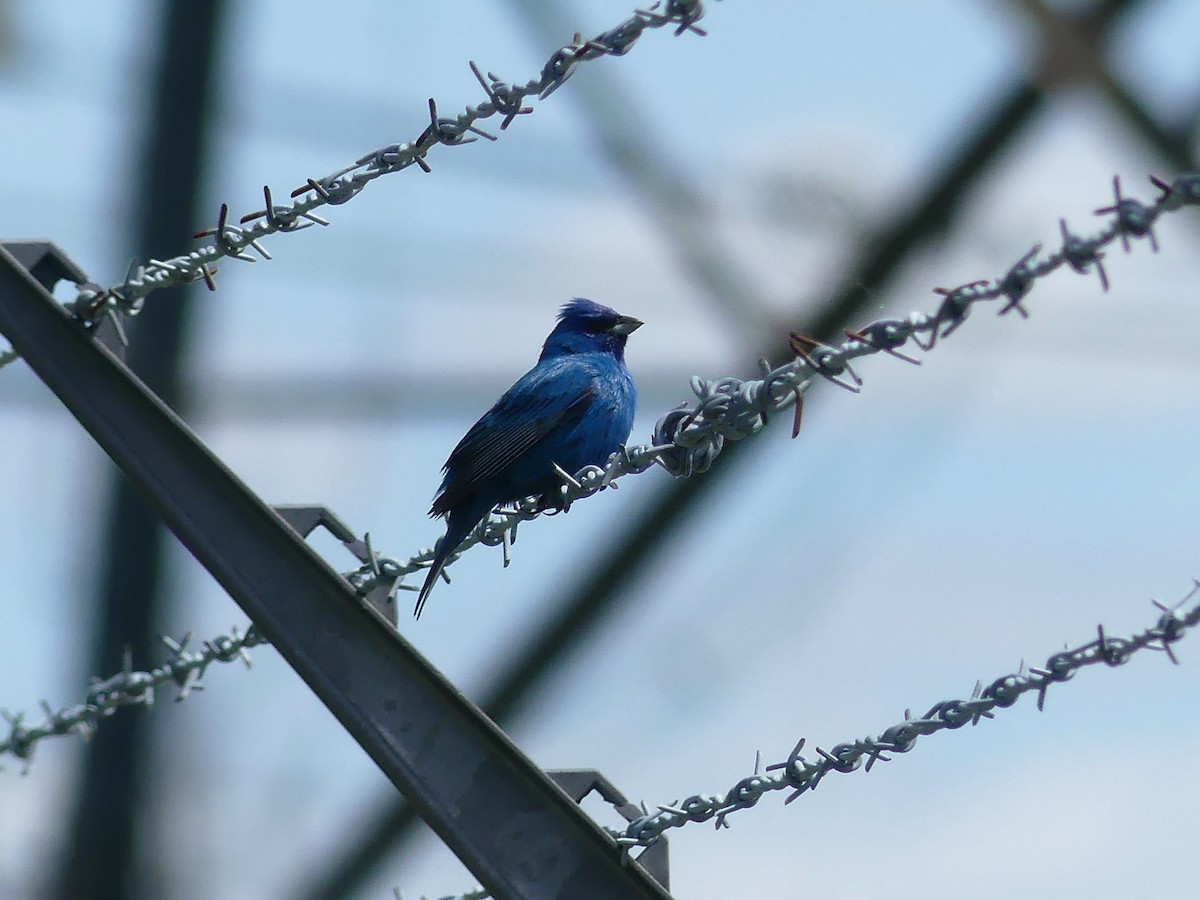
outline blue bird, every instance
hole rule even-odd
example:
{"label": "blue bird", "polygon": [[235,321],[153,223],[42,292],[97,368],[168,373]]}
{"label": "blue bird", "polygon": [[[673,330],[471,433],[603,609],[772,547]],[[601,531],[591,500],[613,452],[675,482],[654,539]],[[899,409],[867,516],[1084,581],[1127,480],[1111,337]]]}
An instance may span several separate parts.
{"label": "blue bird", "polygon": [[545,342],[537,364],[521,378],[472,427],[453,450],[443,468],[445,474],[429,515],[447,518],[447,531],[439,544],[414,610],[418,617],[447,560],[475,526],[497,506],[554,491],[562,484],[553,464],[572,474],[589,465],[601,465],[629,439],[635,411],[636,390],[623,358],[628,336],[644,323],[587,299],[577,298],[561,307],[558,323]]}

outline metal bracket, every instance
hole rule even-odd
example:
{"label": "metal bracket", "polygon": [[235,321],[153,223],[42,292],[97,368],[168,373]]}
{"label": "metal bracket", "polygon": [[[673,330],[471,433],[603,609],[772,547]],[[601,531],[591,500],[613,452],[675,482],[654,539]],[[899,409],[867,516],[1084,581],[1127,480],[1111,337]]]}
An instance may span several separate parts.
{"label": "metal bracket", "polygon": [[[359,540],[351,529],[327,507],[311,505],[275,505],[270,508],[302,537],[307,538],[317,527],[322,527],[345,546],[362,564],[375,566],[379,555],[370,546],[369,533]],[[364,593],[356,588],[363,601],[398,628],[398,614],[395,594],[403,576],[391,575],[377,569],[369,590]]]}
{"label": "metal bracket", "polygon": [[88,281],[86,273],[56,245],[48,241],[5,241],[0,243],[34,279],[48,291],[52,291],[60,280],[67,280],[79,285]]}
{"label": "metal bracket", "polygon": [[[546,775],[578,804],[594,791],[630,823],[644,816],[644,811],[637,805],[631,802],[606,778],[599,771],[588,769],[547,770]],[[660,835],[658,839],[643,850],[635,859],[664,890],[669,890],[669,852],[668,841],[665,835]]]}
{"label": "metal bracket", "polygon": [[[80,287],[92,287],[99,293],[100,287],[89,282],[86,273],[55,244],[48,241],[2,241],[0,245],[40,284],[50,293],[60,280],[66,280]],[[123,327],[125,315],[117,310],[111,308],[94,320],[86,321],[80,320],[98,341],[124,362],[128,342]]]}

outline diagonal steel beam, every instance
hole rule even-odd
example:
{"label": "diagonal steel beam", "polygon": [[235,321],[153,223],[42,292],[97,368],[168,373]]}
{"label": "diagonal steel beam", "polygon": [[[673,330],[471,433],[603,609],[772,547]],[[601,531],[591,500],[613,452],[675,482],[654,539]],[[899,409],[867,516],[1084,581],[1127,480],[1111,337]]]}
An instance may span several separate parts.
{"label": "diagonal steel beam", "polygon": [[352,589],[301,538],[209,452],[184,423],[74,320],[4,249],[0,247],[0,332],[131,480],[143,490],[170,529],[228,593],[479,881],[499,900],[669,900],[669,895],[633,861],[624,862],[614,842],[381,617],[363,607]]}
{"label": "diagonal steel beam", "polygon": [[1008,0],[1011,4],[1023,9],[1043,31],[1043,46],[1040,72],[1049,85],[1072,80],[1091,82],[1136,130],[1172,167],[1182,170],[1195,169],[1196,162],[1190,139],[1191,125],[1185,121],[1170,127],[1159,122],[1148,112],[1144,105],[1113,73],[1101,45],[1102,32],[1049,6],[1044,0]]}

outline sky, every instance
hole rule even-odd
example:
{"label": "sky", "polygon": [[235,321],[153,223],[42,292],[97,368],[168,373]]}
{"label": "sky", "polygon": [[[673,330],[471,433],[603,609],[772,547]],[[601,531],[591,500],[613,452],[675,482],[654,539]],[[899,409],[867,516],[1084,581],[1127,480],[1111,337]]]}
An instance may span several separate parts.
{"label": "sky", "polygon": [[[505,387],[531,365],[562,301],[583,294],[644,320],[627,353],[641,396],[632,441],[647,442],[656,417],[690,396],[690,376],[751,375],[765,333],[780,336],[834,293],[876,229],[914,201],[989,106],[1037,63],[1035,22],[1000,0],[866,0],[837,4],[710,3],[703,36],[650,32],[624,57],[591,63],[493,143],[438,149],[430,176],[413,169],[376,181],[352,203],[329,210],[330,227],[271,239],[272,262],[222,265],[218,292],[201,296],[191,369],[195,431],[268,503],[321,502],[401,560],[436,541],[441,527],[424,516],[448,450]],[[777,423],[752,440],[747,461],[662,545],[652,567],[510,734],[543,768],[598,768],[630,798],[652,805],[726,790],[764,761],[782,761],[801,736],[822,747],[882,731],[903,717],[1095,636],[1142,630],[1196,578],[1200,369],[1194,351],[1200,223],[1193,209],[1162,220],[1157,255],[1143,242],[1105,259],[1112,289],[1064,270],[1033,289],[1029,321],[981,309],[915,367],[884,356],[862,362],[863,393],[813,390],[799,440]],[[830,779],[791,806],[771,795],[720,830],[693,824],[670,834],[672,895],[683,900],[737,897],[1121,897],[1178,890],[1196,827],[1199,653],[1186,639],[1176,668],[1161,654],[1140,654],[1122,669],[1092,669],[1050,692],[1043,714],[1028,699],[975,728],[932,735],[887,765]],[[278,193],[423,129],[430,95],[450,111],[481,99],[467,60],[514,82],[533,78],[556,43],[542,28],[602,32],[632,11],[618,0],[555,5],[554,19],[535,3],[274,2],[232,4],[218,96],[218,137],[206,205],[253,210],[265,182]],[[210,670],[202,695],[132,713],[162,718],[154,819],[143,850],[173,897],[293,897],[393,788],[272,649],[259,650],[253,666]],[[0,4],[0,120],[6,123],[0,235],[53,238],[100,284],[119,282],[127,264],[136,160],[160,6],[128,0],[93,6],[56,1]],[[0,706],[15,711],[78,702],[92,673],[83,671],[110,463],[22,363],[0,370],[0,549],[7,585],[0,607]],[[1118,174],[1129,193],[1149,200],[1147,174],[1174,175],[1101,96],[1082,86],[1061,90],[965,197],[949,231],[921,248],[872,302],[867,318],[935,310],[933,288],[1000,276],[1037,241],[1054,246],[1060,217],[1089,234]],[[403,635],[471,695],[671,477],[655,468],[556,517],[525,525],[510,568],[482,546],[465,555]],[[6,760],[0,781],[0,895],[31,898],[58,850],[83,744],[73,737],[42,743],[26,774]],[[1165,122],[1196,122],[1200,100],[1200,5],[1181,0],[1147,0],[1108,50],[1115,75]],[[644,192],[606,153],[586,97],[617,103],[623,124],[705,205],[702,222],[755,314],[736,314],[695,277]],[[175,549],[167,632],[213,636],[246,618],[188,555]],[[354,896],[445,896],[475,882],[430,836]]]}

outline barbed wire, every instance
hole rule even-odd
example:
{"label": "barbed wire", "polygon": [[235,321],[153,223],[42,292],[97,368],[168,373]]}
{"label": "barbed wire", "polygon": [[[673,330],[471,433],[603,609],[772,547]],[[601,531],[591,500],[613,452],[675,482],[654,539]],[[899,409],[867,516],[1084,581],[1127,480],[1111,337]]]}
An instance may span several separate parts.
{"label": "barbed wire", "polygon": [[8,724],[8,734],[0,743],[0,756],[11,754],[25,763],[26,772],[35,746],[48,737],[77,733],[88,739],[102,720],[125,706],[151,707],[155,702],[157,688],[173,682],[178,689],[175,702],[184,701],[192,692],[205,689],[201,679],[212,662],[230,663],[240,659],[249,668],[252,663],[247,649],[269,643],[252,624],[243,632],[236,625],[226,634],[202,642],[198,651],[189,650],[190,633],[178,640],[163,635],[159,640],[172,654],[165,663],[146,671],[134,670],[130,650],[126,649],[122,670],[105,679],[93,678],[82,703],[54,711],[44,699],[40,705],[46,717],[38,725],[24,726],[24,714],[0,709],[0,714]]}
{"label": "barbed wire", "polygon": [[985,687],[978,681],[969,698],[937,702],[923,716],[915,717],[906,709],[903,721],[883,731],[879,736],[838,744],[827,751],[815,746],[816,759],[806,759],[801,752],[806,742],[802,738],[784,761],[762,768],[760,754],[756,755],[754,774],[740,780],[724,795],[694,795],[681,802],[659,805],[652,814],[643,803],[645,815],[632,821],[623,831],[607,829],[626,853],[636,846],[649,846],[666,830],[715,819],[715,828],[728,827],[727,817],[734,812],[755,806],[763,796],[774,791],[791,790],[785,805],[814,790],[829,773],[849,773],[863,767],[868,773],[876,763],[890,761],[889,753],[907,753],[921,736],[978,724],[982,718],[993,718],[995,709],[1011,707],[1026,693],[1037,692],[1037,710],[1042,711],[1049,686],[1069,680],[1081,669],[1101,663],[1113,668],[1124,664],[1137,652],[1148,649],[1165,652],[1172,663],[1179,665],[1171,646],[1200,622],[1200,581],[1194,581],[1191,591],[1173,606],[1151,601],[1162,612],[1154,625],[1128,638],[1113,638],[1100,625],[1096,640],[1051,655],[1042,668],[1027,667],[1023,660],[1017,673],[1002,676]]}
{"label": "barbed wire", "polygon": [[[291,193],[291,206],[275,205],[269,186],[263,186],[265,208],[241,217],[237,226],[229,223],[229,206],[222,203],[216,227],[196,233],[198,237],[213,237],[212,244],[167,260],[151,260],[144,266],[134,261],[121,284],[104,290],[97,285],[83,285],[71,309],[88,324],[119,314],[134,316],[141,310],[145,297],[158,288],[202,280],[215,291],[216,260],[227,257],[252,262],[258,259],[245,251],[252,248],[263,260],[271,257],[259,241],[268,235],[302,230],[316,224],[330,224],[313,210],[349,201],[374,179],[415,165],[429,173],[426,156],[436,145],[457,146],[476,141],[476,136],[497,140],[475,123],[496,115],[504,117],[499,130],[506,130],[515,118],[533,111],[523,104],[530,98],[546,99],[567,80],[579,64],[606,56],[624,56],[646,30],[674,26],[676,37],[688,31],[704,35],[697,23],[704,14],[704,0],[667,0],[640,10],[614,28],[586,41],[580,34],[550,55],[539,76],[522,85],[507,84],[489,71],[486,79],[474,61],[468,64],[488,98],[453,118],[440,117],[435,99],[429,99],[430,123],[414,141],[381,147],[322,179],[311,179]],[[134,670],[128,655],[122,671],[104,680],[94,678],[83,703],[54,710],[43,700],[44,721],[26,728],[23,714],[0,710],[8,726],[8,735],[0,744],[0,755],[11,754],[27,763],[37,743],[47,737],[78,733],[88,738],[100,720],[126,705],[152,706],[157,688],[171,681],[179,687],[178,701],[204,686],[200,680],[210,662],[241,658],[249,665],[247,649],[267,642],[251,625],[243,635],[238,629],[204,642],[202,652],[187,651],[188,636],[179,641],[164,636],[161,640],[174,654],[166,663],[148,671]],[[377,580],[385,574],[372,553],[365,575]],[[20,357],[12,349],[0,351],[0,368]],[[362,572],[345,573],[357,588],[364,583]]]}
{"label": "barbed wire", "polygon": [[[650,444],[621,449],[603,467],[589,466],[572,475],[558,469],[563,484],[555,494],[526,500],[491,514],[476,527],[448,559],[446,568],[477,543],[502,547],[506,567],[519,525],[542,515],[568,511],[573,502],[617,485],[617,479],[659,466],[678,478],[706,472],[727,442],[745,439],[764,429],[774,414],[793,408],[792,437],[799,435],[804,394],[819,377],[857,394],[863,383],[850,364],[858,358],[883,352],[918,366],[920,362],[899,349],[911,341],[926,352],[961,326],[976,303],[1003,300],[999,316],[1015,310],[1025,319],[1029,314],[1023,303],[1037,281],[1064,266],[1082,275],[1094,268],[1105,291],[1109,284],[1102,250],[1119,237],[1127,253],[1132,239],[1146,238],[1157,253],[1158,246],[1153,227],[1161,214],[1200,204],[1200,174],[1183,174],[1172,183],[1150,176],[1160,195],[1151,205],[1123,195],[1118,175],[1113,178],[1114,203],[1096,210],[1097,215],[1114,215],[1110,225],[1089,239],[1071,233],[1064,219],[1060,219],[1061,248],[1038,260],[1043,245],[1037,244],[1000,277],[970,282],[951,289],[935,289],[943,298],[933,315],[913,311],[908,317],[877,320],[857,329],[845,329],[846,341],[832,346],[793,331],[789,338],[795,358],[777,368],[760,358],[761,379],[692,377],[691,389],[698,399],[671,410],[655,423]],[[417,591],[419,586],[402,583],[405,576],[427,568],[435,554],[435,547],[424,547],[405,561],[377,556],[346,576],[363,594],[384,583],[390,584],[390,598],[399,590]]]}
{"label": "barbed wire", "polygon": [[[659,466],[678,478],[706,472],[729,440],[744,440],[765,428],[774,414],[794,408],[793,438],[799,433],[804,394],[819,377],[857,394],[864,383],[850,365],[857,358],[884,352],[919,366],[900,350],[911,340],[925,352],[959,328],[977,302],[1003,300],[998,314],[1030,315],[1023,303],[1037,280],[1066,265],[1080,275],[1095,269],[1104,291],[1110,286],[1101,251],[1119,237],[1127,253],[1132,240],[1145,238],[1157,253],[1154,224],[1161,214],[1200,203],[1200,174],[1184,174],[1172,184],[1151,177],[1161,196],[1149,205],[1122,195],[1119,177],[1113,179],[1114,203],[1095,212],[1115,217],[1110,225],[1090,239],[1072,234],[1060,218],[1061,248],[1042,259],[1038,243],[1000,277],[936,291],[943,296],[936,313],[880,320],[846,333],[847,341],[832,346],[793,331],[789,342],[797,357],[776,368],[760,359],[761,379],[692,377],[691,389],[698,399],[668,412],[655,423],[650,444],[623,449],[603,467],[590,466],[574,474],[558,470],[564,484],[554,496],[527,499],[484,520],[448,562],[478,543],[503,547],[506,566],[519,523],[569,510],[571,503],[617,485],[617,479]],[[115,311],[136,316],[150,292],[165,286],[202,281],[215,291],[216,261],[226,257],[251,262],[272,257],[259,242],[263,237],[330,223],[313,210],[349,201],[374,179],[416,165],[428,173],[427,153],[438,144],[456,146],[495,137],[474,123],[500,114],[504,131],[516,117],[533,111],[523,103],[530,97],[545,99],[566,81],[580,62],[627,53],[645,29],[676,25],[676,35],[699,29],[704,0],[667,0],[635,14],[615,28],[585,42],[580,35],[553,53],[537,79],[513,86],[469,63],[488,99],[453,118],[439,117],[435,100],[429,99],[430,123],[415,141],[383,147],[322,179],[310,179],[291,193],[291,205],[275,206],[269,186],[263,186],[265,208],[229,224],[229,207],[222,203],[216,227],[196,233],[214,243],[174,258],[132,265],[122,283],[111,288],[83,287],[72,308],[87,323]],[[698,794],[649,811],[622,830],[606,829],[625,852],[654,843],[666,830],[715,819],[715,828],[727,828],[731,813],[753,807],[769,792],[791,790],[785,805],[814,789],[831,772],[849,773],[911,750],[920,736],[976,724],[1035,690],[1040,712],[1050,685],[1070,680],[1080,669],[1100,663],[1116,668],[1144,649],[1163,652],[1178,665],[1172,646],[1200,622],[1199,580],[1182,600],[1170,607],[1153,601],[1162,613],[1154,625],[1128,638],[1110,638],[1099,625],[1097,639],[1050,656],[1042,668],[1024,666],[984,687],[979,681],[968,699],[941,701],[917,718],[905,709],[904,720],[878,735],[815,750],[816,759],[805,759],[802,738],[784,761],[762,768],[760,754],[753,772],[722,795]],[[187,650],[190,639],[159,638],[172,657],[149,671],[136,670],[127,651],[122,670],[106,679],[93,678],[83,703],[54,710],[43,700],[44,721],[26,728],[23,714],[0,709],[9,730],[0,750],[28,764],[39,741],[76,732],[88,739],[100,721],[126,706],[152,707],[158,688],[174,682],[179,703],[204,686],[202,678],[212,662],[251,661],[248,649],[269,643],[252,625],[202,642],[200,651]],[[404,562],[377,556],[344,576],[363,594],[386,577],[399,589],[416,590],[401,579],[427,567],[435,551],[427,547]],[[484,900],[492,895],[478,889],[439,900]],[[0,368],[20,358],[13,350],[2,350]]]}
{"label": "barbed wire", "polygon": [[[835,745],[828,751],[815,746],[816,759],[807,759],[801,754],[807,740],[801,738],[785,761],[764,767],[757,753],[753,774],[740,780],[723,795],[696,794],[682,801],[659,805],[653,814],[642,804],[645,815],[633,820],[624,830],[606,829],[626,855],[637,846],[649,846],[669,829],[715,819],[715,828],[729,827],[727,818],[734,812],[753,807],[769,792],[792,790],[784,805],[811,791],[830,773],[870,772],[876,763],[892,761],[888,754],[910,752],[919,737],[978,723],[984,718],[994,718],[995,709],[1012,707],[1025,693],[1037,692],[1037,710],[1042,711],[1049,686],[1070,680],[1081,669],[1101,663],[1114,668],[1128,662],[1135,653],[1145,650],[1163,651],[1174,665],[1179,663],[1172,646],[1200,623],[1200,581],[1193,580],[1192,590],[1171,607],[1152,599],[1161,614],[1155,624],[1127,638],[1111,637],[1100,624],[1096,640],[1052,654],[1042,667],[1027,667],[1023,660],[1017,672],[998,678],[986,687],[978,681],[969,698],[940,701],[918,718],[905,709],[903,721],[884,730],[880,735]],[[43,700],[44,722],[28,728],[23,725],[23,715],[0,710],[9,726],[9,736],[0,743],[0,755],[8,753],[29,764],[36,744],[46,738],[76,732],[88,737],[101,720],[125,706],[153,706],[156,689],[172,681],[178,686],[177,703],[204,687],[201,679],[210,663],[241,660],[250,668],[248,648],[268,643],[252,625],[243,633],[235,626],[230,633],[203,642],[201,651],[188,651],[189,635],[177,641],[165,635],[159,639],[173,654],[168,661],[148,671],[135,671],[128,653],[121,671],[106,679],[93,679],[83,704],[54,711]],[[480,889],[438,900],[485,900],[489,895]]]}
{"label": "barbed wire", "polygon": [[[573,502],[616,485],[616,479],[659,465],[677,477],[706,472],[727,441],[748,438],[765,428],[773,414],[794,406],[792,436],[799,434],[804,394],[819,376],[855,393],[864,383],[850,365],[854,358],[885,352],[911,363],[920,362],[899,351],[910,339],[926,352],[962,325],[975,303],[1004,299],[1001,315],[1014,309],[1028,317],[1022,303],[1038,280],[1064,265],[1081,274],[1095,266],[1104,288],[1109,286],[1101,250],[1119,237],[1128,252],[1130,238],[1146,238],[1157,251],[1153,225],[1160,214],[1200,203],[1200,174],[1184,174],[1172,184],[1151,177],[1161,196],[1150,206],[1122,195],[1118,176],[1113,178],[1114,203],[1095,212],[1115,215],[1113,223],[1089,240],[1071,234],[1061,219],[1062,249],[1037,262],[1039,244],[998,279],[970,282],[953,289],[936,289],[943,298],[935,314],[911,313],[907,318],[878,320],[856,330],[846,329],[847,341],[833,347],[794,332],[790,338],[796,358],[776,368],[760,359],[763,378],[747,380],[730,377],[710,380],[695,376],[690,384],[698,400],[670,411],[655,423],[651,444],[621,450],[604,467],[590,466],[573,475],[559,470],[563,483],[556,495],[525,499],[510,509],[493,513],[470,534],[450,562],[477,543],[502,547],[507,566],[519,523],[569,510]],[[204,653],[187,652],[182,641],[174,658],[150,673],[133,671],[130,665],[107,680],[95,680],[84,704],[54,712],[44,702],[45,722],[25,729],[22,716],[4,712],[10,731],[0,750],[26,760],[35,742],[45,737],[79,731],[87,735],[100,719],[123,705],[151,705],[153,688],[173,680],[181,687],[180,699],[197,686],[206,666],[215,659],[223,661],[265,641],[252,627],[243,635],[221,636],[204,643]],[[363,543],[366,563],[342,575],[364,597],[384,586],[393,603],[398,590],[417,590],[403,578],[429,566],[434,548],[423,549],[403,563],[373,551],[368,537]],[[177,642],[163,638],[169,649]]]}
{"label": "barbed wire", "polygon": [[[492,142],[498,139],[476,123],[500,115],[502,132],[518,117],[534,111],[524,103],[531,98],[545,100],[568,80],[579,64],[607,56],[625,56],[646,30],[674,26],[676,37],[690,31],[703,36],[706,32],[696,24],[704,15],[704,0],[662,0],[645,9],[638,8],[624,22],[586,41],[579,33],[549,56],[539,75],[524,84],[508,84],[489,71],[486,77],[473,60],[468,65],[488,98],[452,118],[440,116],[436,100],[428,99],[429,123],[415,140],[381,147],[323,178],[310,178],[290,193],[291,205],[276,205],[269,185],[263,188],[264,208],[241,217],[237,226],[229,222],[229,205],[221,204],[216,226],[197,232],[195,237],[213,237],[211,244],[166,260],[151,259],[144,265],[134,260],[121,284],[107,288],[83,284],[71,308],[82,321],[89,324],[118,313],[132,317],[140,312],[146,296],[158,288],[201,281],[215,291],[216,262],[224,257],[249,262],[272,259],[260,241],[269,235],[299,231],[313,226],[330,224],[314,210],[348,202],[376,178],[416,166],[427,173],[432,171],[426,157],[435,146],[463,146],[482,137]],[[0,352],[0,368],[20,357],[13,350]]]}

